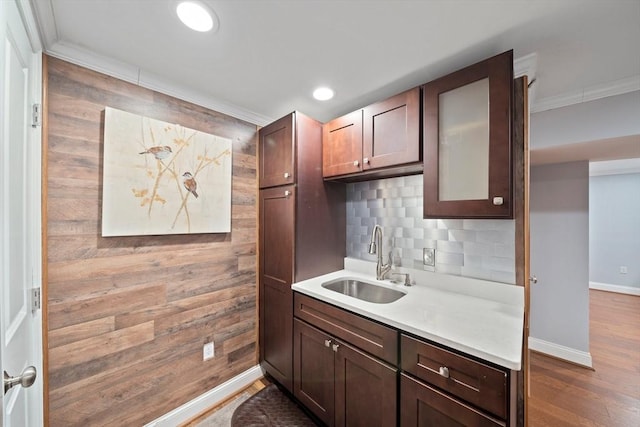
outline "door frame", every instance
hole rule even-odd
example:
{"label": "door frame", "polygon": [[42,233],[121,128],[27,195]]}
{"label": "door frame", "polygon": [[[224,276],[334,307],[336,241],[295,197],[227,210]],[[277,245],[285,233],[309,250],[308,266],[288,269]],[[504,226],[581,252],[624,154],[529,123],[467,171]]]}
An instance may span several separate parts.
{"label": "door frame", "polygon": [[524,288],[524,311],[523,326],[522,367],[517,379],[518,387],[518,422],[525,426],[527,426],[529,386],[529,352],[528,348],[530,299],[530,248],[529,211],[529,171],[530,167],[529,146],[529,118],[528,77],[525,75],[514,80],[513,142],[513,161],[515,234],[516,284]]}
{"label": "door frame", "polygon": [[[43,366],[44,353],[43,338],[43,313],[46,313],[46,309],[42,276],[43,266],[43,202],[42,193],[43,179],[42,168],[43,154],[42,125],[27,129],[26,166],[24,176],[27,180],[26,186],[27,190],[26,200],[27,208],[27,234],[26,238],[27,254],[27,267],[31,276],[31,287],[41,289],[40,303],[41,308],[34,313],[35,320],[33,324],[32,342],[33,358],[29,363],[35,366],[39,377],[31,388],[34,396],[41,396],[33,403],[38,406],[29,409],[32,415],[31,424],[35,426],[46,425],[44,413],[44,393],[47,376]],[[28,0],[13,0],[21,16],[21,23],[25,30],[31,46],[33,65],[29,77],[29,103],[43,105],[43,76],[42,57],[43,47],[32,7]],[[0,427],[4,419],[3,406],[4,395],[0,391]],[[4,315],[0,304],[0,323]],[[41,117],[45,116],[41,107]],[[2,359],[0,354],[0,368],[2,365]]]}

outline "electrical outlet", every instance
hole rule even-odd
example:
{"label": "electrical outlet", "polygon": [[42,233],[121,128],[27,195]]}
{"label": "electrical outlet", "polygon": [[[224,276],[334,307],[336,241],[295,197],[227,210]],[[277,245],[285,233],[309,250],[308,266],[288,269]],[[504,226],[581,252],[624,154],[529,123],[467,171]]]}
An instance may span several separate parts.
{"label": "electrical outlet", "polygon": [[423,261],[424,265],[431,266],[435,266],[435,249],[433,248],[423,248]]}
{"label": "electrical outlet", "polygon": [[203,345],[203,361],[205,361],[213,358],[215,354],[214,349],[214,342],[210,342]]}
{"label": "electrical outlet", "polygon": [[628,272],[627,266],[620,266],[619,270],[620,274],[627,274]]}

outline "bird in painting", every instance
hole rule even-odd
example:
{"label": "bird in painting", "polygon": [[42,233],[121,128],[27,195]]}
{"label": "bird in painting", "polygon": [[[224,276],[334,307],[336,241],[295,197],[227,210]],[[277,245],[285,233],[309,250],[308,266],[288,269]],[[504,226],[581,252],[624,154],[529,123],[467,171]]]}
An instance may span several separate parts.
{"label": "bird in painting", "polygon": [[186,172],[182,175],[184,179],[183,184],[187,191],[193,194],[195,198],[198,198],[198,194],[196,190],[197,188],[197,184],[194,177],[193,176],[190,172]]}
{"label": "bird in painting", "polygon": [[172,150],[170,146],[152,146],[145,151],[138,153],[141,154],[153,154],[156,159],[158,160],[162,160],[168,157],[172,152]]}

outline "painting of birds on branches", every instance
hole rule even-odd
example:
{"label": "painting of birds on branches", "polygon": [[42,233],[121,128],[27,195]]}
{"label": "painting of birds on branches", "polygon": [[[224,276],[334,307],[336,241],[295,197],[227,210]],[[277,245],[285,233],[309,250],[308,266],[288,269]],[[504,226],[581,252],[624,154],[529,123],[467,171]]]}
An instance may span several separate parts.
{"label": "painting of birds on branches", "polygon": [[104,117],[104,156],[103,167],[102,236],[154,235],[206,233],[226,233],[231,231],[231,203],[232,143],[230,139],[112,108],[106,106]]}

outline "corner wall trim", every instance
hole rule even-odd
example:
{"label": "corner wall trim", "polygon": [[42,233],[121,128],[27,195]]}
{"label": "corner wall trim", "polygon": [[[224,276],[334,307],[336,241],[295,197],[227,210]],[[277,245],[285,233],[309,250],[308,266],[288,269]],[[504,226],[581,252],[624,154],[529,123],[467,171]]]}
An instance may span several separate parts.
{"label": "corner wall trim", "polygon": [[605,291],[618,293],[631,295],[640,296],[640,288],[625,286],[609,284],[605,283],[593,282],[589,281],[589,288],[591,289]]}
{"label": "corner wall trim", "polygon": [[535,351],[576,364],[589,368],[592,368],[592,358],[590,352],[585,352],[532,337],[528,337],[528,343],[529,349]]}
{"label": "corner wall trim", "polygon": [[197,397],[181,406],[145,425],[144,427],[173,427],[188,421],[213,406],[227,398],[237,393],[257,380],[263,377],[263,372],[258,364],[213,389]]}

